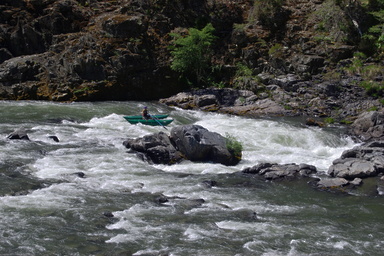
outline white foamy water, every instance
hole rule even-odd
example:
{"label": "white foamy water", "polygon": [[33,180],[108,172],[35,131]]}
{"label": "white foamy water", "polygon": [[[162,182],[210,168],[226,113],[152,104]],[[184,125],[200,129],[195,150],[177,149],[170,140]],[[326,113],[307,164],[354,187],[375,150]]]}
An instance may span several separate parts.
{"label": "white foamy water", "polygon": [[[288,182],[266,182],[239,174],[242,169],[263,162],[284,163],[305,163],[315,165],[320,173],[326,173],[329,165],[345,150],[355,145],[350,139],[340,135],[337,128],[331,129],[309,128],[294,120],[250,119],[219,114],[180,110],[152,103],[122,102],[59,104],[42,102],[0,102],[2,109],[0,151],[2,186],[0,201],[0,254],[29,255],[157,255],[162,253],[170,255],[359,255],[369,253],[374,256],[381,244],[382,230],[375,225],[382,218],[377,216],[356,229],[348,223],[358,223],[354,216],[360,212],[354,206],[357,201],[314,190],[306,183],[293,185]],[[149,165],[127,151],[122,144],[126,138],[135,138],[161,131],[167,133],[176,125],[196,124],[223,135],[230,134],[243,144],[243,159],[238,165],[229,167],[218,164],[184,162],[174,165]],[[152,113],[168,113],[176,120],[166,128],[129,124],[122,116],[137,114],[145,103]],[[26,129],[31,141],[10,141],[5,137],[16,128]],[[371,205],[377,205],[377,201],[367,201],[361,217],[366,219],[382,208]],[[371,237],[362,236],[364,228],[373,229]],[[217,181],[217,186],[207,187],[203,181]],[[168,196],[168,202],[160,204],[158,199],[164,196]],[[50,140],[52,135],[57,136],[61,142]]]}

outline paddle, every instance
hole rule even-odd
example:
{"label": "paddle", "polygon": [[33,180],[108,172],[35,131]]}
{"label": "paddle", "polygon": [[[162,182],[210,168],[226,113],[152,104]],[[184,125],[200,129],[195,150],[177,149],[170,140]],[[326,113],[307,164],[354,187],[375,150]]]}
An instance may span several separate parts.
{"label": "paddle", "polygon": [[147,114],[153,119],[164,128],[167,130],[168,130],[157,118],[150,114]]}

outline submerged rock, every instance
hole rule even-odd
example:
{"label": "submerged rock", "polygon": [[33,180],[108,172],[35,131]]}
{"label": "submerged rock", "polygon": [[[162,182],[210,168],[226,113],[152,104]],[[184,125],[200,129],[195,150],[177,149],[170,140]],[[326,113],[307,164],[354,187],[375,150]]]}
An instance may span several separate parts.
{"label": "submerged rock", "polygon": [[345,186],[350,183],[349,182],[349,181],[343,178],[324,178],[317,182],[317,186],[320,188],[325,188],[340,187]]}
{"label": "submerged rock", "polygon": [[377,193],[380,195],[384,195],[384,176],[382,176],[379,180],[377,186]]}
{"label": "submerged rock", "polygon": [[49,138],[56,142],[59,142],[59,140],[57,136],[51,135],[53,136],[48,136],[48,138]]}
{"label": "submerged rock", "polygon": [[292,163],[290,164],[282,164],[264,163],[260,163],[260,164],[250,167],[243,169],[242,173],[256,174],[268,180],[274,180],[288,178],[294,178],[307,177],[317,172],[316,166],[305,164],[300,164],[300,165]]}
{"label": "submerged rock", "polygon": [[8,139],[14,139],[25,140],[29,140],[29,138],[26,131],[23,129],[18,129],[16,130],[7,136]]}

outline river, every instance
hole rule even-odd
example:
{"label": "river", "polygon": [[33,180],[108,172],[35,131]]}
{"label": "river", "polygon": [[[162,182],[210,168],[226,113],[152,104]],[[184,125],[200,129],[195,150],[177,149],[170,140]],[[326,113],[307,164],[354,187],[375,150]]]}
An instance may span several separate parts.
{"label": "river", "polygon": [[[320,128],[304,126],[302,120],[285,118],[273,119],[254,119],[197,111],[182,110],[150,102],[56,103],[28,101],[0,101],[0,255],[210,255],[214,256],[233,255],[382,255],[384,231],[384,199],[378,196],[344,195],[315,190],[305,181],[266,182],[253,177],[238,174],[243,169],[261,162],[286,163],[305,163],[315,165],[321,175],[325,173],[332,162],[345,150],[353,147],[355,143],[344,135],[341,127]],[[238,165],[229,167],[218,164],[184,162],[174,165],[150,165],[128,152],[122,144],[126,138],[135,138],[161,131],[168,133],[173,126],[195,123],[223,135],[230,134],[243,144],[243,159]],[[122,116],[138,114],[145,103],[151,114],[168,113],[175,120],[167,128],[128,124]],[[25,128],[31,141],[10,140],[6,137],[17,128]],[[171,199],[165,203],[158,203],[162,195]],[[56,142],[48,136],[57,136],[60,141]]]}

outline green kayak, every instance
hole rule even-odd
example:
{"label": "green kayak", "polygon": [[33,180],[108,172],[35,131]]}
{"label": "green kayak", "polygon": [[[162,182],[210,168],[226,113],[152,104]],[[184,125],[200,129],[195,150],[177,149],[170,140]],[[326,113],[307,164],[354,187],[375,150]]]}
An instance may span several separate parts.
{"label": "green kayak", "polygon": [[[138,119],[142,119],[142,116],[140,115],[135,115],[131,116],[125,116],[123,117],[127,120]],[[156,115],[150,115],[158,119],[164,119],[168,117],[170,115],[168,114],[160,114]]]}
{"label": "green kayak", "polygon": [[134,124],[141,123],[146,125],[157,126],[161,126],[159,125],[165,126],[169,124],[174,120],[172,119],[143,119],[139,118],[141,119],[126,119],[129,123]]}

